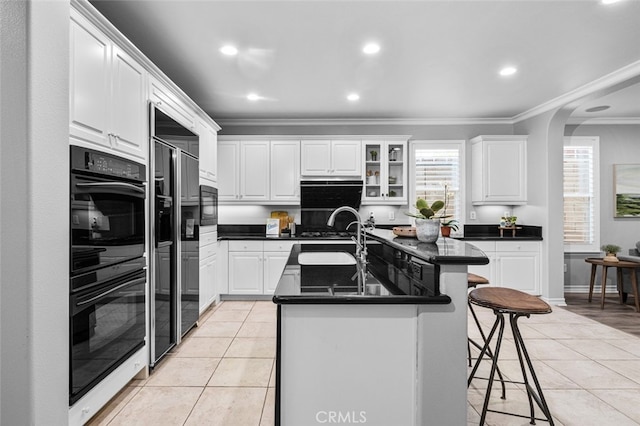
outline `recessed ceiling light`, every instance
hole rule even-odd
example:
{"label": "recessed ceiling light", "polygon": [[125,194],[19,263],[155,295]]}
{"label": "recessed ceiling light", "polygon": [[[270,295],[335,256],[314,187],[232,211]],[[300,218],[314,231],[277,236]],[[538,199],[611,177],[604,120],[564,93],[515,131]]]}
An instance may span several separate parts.
{"label": "recessed ceiling light", "polygon": [[251,101],[256,101],[260,99],[260,96],[254,93],[251,93],[247,95],[247,99]]}
{"label": "recessed ceiling light", "polygon": [[601,3],[604,5],[608,5],[616,3],[620,1],[621,0],[601,0]]}
{"label": "recessed ceiling light", "polygon": [[508,66],[510,67],[506,67],[500,70],[499,73],[502,76],[509,76],[515,74],[517,71],[518,70],[514,67]]}
{"label": "recessed ceiling light", "polygon": [[380,51],[380,47],[378,44],[374,43],[368,43],[362,49],[365,54],[372,55],[377,53]]}
{"label": "recessed ceiling light", "polygon": [[608,109],[611,107],[607,105],[602,105],[600,106],[592,107],[585,110],[585,111],[590,113],[603,111]]}
{"label": "recessed ceiling light", "polygon": [[360,96],[356,93],[352,93],[348,95],[347,98],[350,101],[355,101],[359,100]]}
{"label": "recessed ceiling light", "polygon": [[233,56],[237,55],[238,52],[237,48],[231,45],[224,45],[220,50],[221,53],[228,56]]}

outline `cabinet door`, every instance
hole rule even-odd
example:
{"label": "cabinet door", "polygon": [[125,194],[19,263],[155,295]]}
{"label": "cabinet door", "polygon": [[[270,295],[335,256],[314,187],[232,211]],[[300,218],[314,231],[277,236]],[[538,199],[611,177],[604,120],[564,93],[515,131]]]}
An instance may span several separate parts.
{"label": "cabinet door", "polygon": [[198,131],[200,143],[200,153],[199,157],[200,177],[209,180],[213,182],[217,182],[217,132],[201,119],[199,122]]}
{"label": "cabinet door", "polygon": [[302,175],[309,176],[325,176],[330,173],[331,163],[331,141],[327,140],[303,140],[301,143],[301,163]]}
{"label": "cabinet door", "polygon": [[238,201],[240,185],[239,178],[240,174],[239,170],[240,162],[240,143],[236,141],[227,141],[218,143],[218,174],[219,178],[218,189],[218,198],[220,202],[229,201]]}
{"label": "cabinet door", "polygon": [[241,141],[240,166],[240,199],[243,201],[267,201],[269,198],[269,141]]}
{"label": "cabinet door", "polygon": [[216,292],[217,286],[217,275],[216,270],[217,256],[213,255],[205,259],[200,262],[200,284],[199,307],[200,314],[211,305],[217,296]]}
{"label": "cabinet door", "polygon": [[173,92],[156,79],[150,76],[149,91],[149,99],[154,103],[162,108],[164,112],[184,126],[194,132],[196,131],[195,120],[195,114],[187,106],[183,104]]}
{"label": "cabinet door", "polygon": [[262,294],[263,290],[263,271],[262,252],[229,252],[229,294],[246,294],[255,295]]}
{"label": "cabinet door", "polygon": [[264,252],[264,294],[272,294],[274,293],[278,283],[286,265],[289,256],[289,252]]}
{"label": "cabinet door", "polygon": [[300,202],[299,190],[300,178],[300,145],[299,141],[271,141],[270,148],[270,200],[274,201],[293,202]]}
{"label": "cabinet door", "polygon": [[92,26],[76,13],[72,11],[70,33],[70,134],[85,142],[90,142],[110,149],[111,144],[108,126],[109,117],[110,73],[109,68],[110,64],[111,46],[110,42],[106,36]]}
{"label": "cabinet door", "polygon": [[147,135],[148,121],[147,117],[145,79],[146,73],[144,69],[128,55],[117,46],[113,46],[112,53],[112,74],[111,78],[112,90],[111,102],[109,108],[111,112],[111,129],[113,144],[113,148],[121,152],[127,153],[143,159],[147,159]]}
{"label": "cabinet door", "polygon": [[534,295],[540,295],[540,254],[537,252],[496,252],[496,276],[500,286],[512,288]]}
{"label": "cabinet door", "polygon": [[331,164],[331,174],[342,176],[361,176],[362,172],[361,141],[357,140],[333,140],[331,143]]}
{"label": "cabinet door", "polygon": [[490,141],[486,143],[485,149],[486,161],[485,159],[484,169],[486,185],[485,192],[485,201],[506,202],[515,202],[526,201],[524,181],[525,183],[524,168],[524,146],[516,141]]}

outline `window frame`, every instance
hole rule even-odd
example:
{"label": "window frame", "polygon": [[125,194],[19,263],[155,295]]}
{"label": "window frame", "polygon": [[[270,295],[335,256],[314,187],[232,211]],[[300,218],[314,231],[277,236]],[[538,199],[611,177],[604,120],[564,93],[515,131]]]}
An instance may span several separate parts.
{"label": "window frame", "polygon": [[[409,208],[411,212],[415,212],[416,194],[416,149],[458,149],[459,155],[459,192],[460,217],[452,217],[449,219],[454,219],[458,221],[459,227],[459,231],[452,233],[454,235],[463,235],[464,223],[466,215],[466,140],[411,140],[409,143],[409,160],[410,164],[409,171],[409,192],[408,196]],[[412,218],[412,224],[415,219]]]}
{"label": "window frame", "polygon": [[593,242],[586,244],[566,244],[564,241],[564,199],[565,195],[564,188],[564,177],[563,180],[563,241],[565,253],[596,253],[600,252],[600,222],[601,218],[600,211],[600,203],[601,199],[600,186],[600,166],[599,143],[599,137],[595,136],[566,136],[563,140],[563,177],[564,175],[564,148],[568,146],[589,146],[592,148],[593,174],[593,193],[592,197],[593,209]]}

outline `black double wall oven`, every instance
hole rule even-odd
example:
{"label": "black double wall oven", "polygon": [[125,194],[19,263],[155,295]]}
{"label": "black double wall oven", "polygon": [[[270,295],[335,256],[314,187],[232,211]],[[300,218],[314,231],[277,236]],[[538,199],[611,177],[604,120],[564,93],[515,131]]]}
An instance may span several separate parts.
{"label": "black double wall oven", "polygon": [[71,150],[70,201],[70,326],[69,324],[70,358],[69,404],[73,404],[145,344],[146,324],[145,313],[146,263],[145,256],[145,224],[146,170],[144,165],[116,156],[72,145]]}

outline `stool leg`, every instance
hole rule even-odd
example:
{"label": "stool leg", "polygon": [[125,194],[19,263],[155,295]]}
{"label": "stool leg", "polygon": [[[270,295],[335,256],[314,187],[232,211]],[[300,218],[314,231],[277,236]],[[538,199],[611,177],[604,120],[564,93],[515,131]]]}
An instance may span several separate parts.
{"label": "stool leg", "polygon": [[[527,351],[517,323],[518,318],[523,314],[510,314],[510,323],[511,325],[520,365],[523,376],[523,380],[526,388],[530,407],[530,424],[535,424],[534,406],[532,402],[532,398],[541,409],[550,425],[554,425],[553,419],[545,399],[530,358]],[[527,365],[528,369],[537,391],[537,395],[534,391],[528,380],[528,375],[524,365],[523,358]]]}
{"label": "stool leg", "polygon": [[492,330],[492,334],[490,334],[489,340],[485,346],[487,347],[494,331],[496,326],[499,322],[499,330],[494,356],[496,357],[493,359],[491,371],[488,382],[488,385],[483,406],[483,408],[480,421],[480,425],[484,425],[486,417],[490,396],[495,375],[497,368],[497,362],[499,358],[499,354],[503,336],[504,328],[504,317],[501,312],[495,311],[496,315],[496,322]]}
{"label": "stool leg", "polygon": [[[494,359],[491,349],[487,343],[487,339],[483,331],[472,304],[468,301],[468,306],[472,314],[473,318],[480,333],[484,344],[486,347],[486,352],[490,359]],[[506,390],[504,378],[498,366],[497,372],[499,379],[501,383],[502,390],[502,394],[501,398],[506,400]],[[468,340],[469,366],[471,366],[471,355],[469,343],[473,344],[477,348],[481,350],[484,349],[480,345],[471,339]]]}
{"label": "stool leg", "polygon": [[601,300],[601,309],[604,309],[605,299],[606,286],[607,272],[608,267],[603,265],[602,281],[601,286],[602,291]]}

